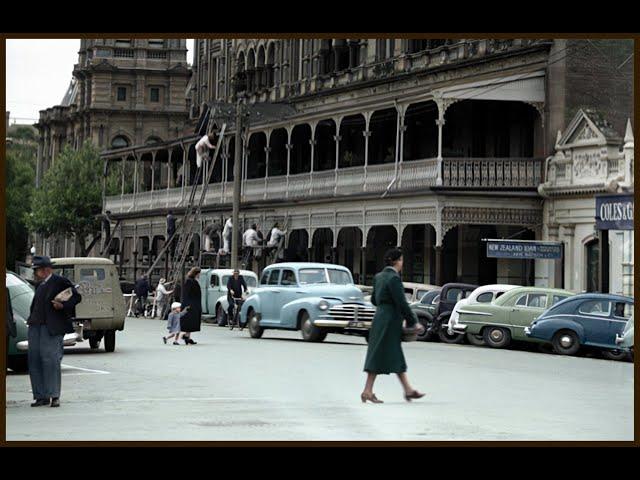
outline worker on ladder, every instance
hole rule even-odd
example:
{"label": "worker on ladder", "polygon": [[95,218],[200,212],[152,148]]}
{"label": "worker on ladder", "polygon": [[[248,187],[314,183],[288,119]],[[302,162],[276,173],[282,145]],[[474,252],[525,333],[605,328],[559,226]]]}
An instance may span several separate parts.
{"label": "worker on ladder", "polygon": [[284,240],[286,234],[286,230],[284,231],[280,230],[278,221],[276,222],[273,227],[270,233],[269,240],[267,243],[269,250],[273,255],[273,259],[274,263],[278,263],[278,262],[283,260],[283,250],[281,245]]}
{"label": "worker on ladder", "polygon": [[231,217],[226,220],[224,227],[222,235],[223,239],[223,246],[220,253],[224,255],[229,253],[231,249],[230,245],[231,243],[231,236],[233,232],[233,226]]}
{"label": "worker on ladder", "polygon": [[243,262],[246,268],[253,270],[254,247],[260,246],[261,240],[257,232],[258,228],[257,224],[253,223],[243,234],[243,239],[244,253]]}
{"label": "worker on ladder", "polygon": [[202,165],[204,159],[209,160],[209,154],[211,150],[215,150],[215,145],[216,139],[214,134],[208,134],[210,135],[205,135],[197,142],[195,147],[196,153],[196,158],[197,166],[199,169]]}

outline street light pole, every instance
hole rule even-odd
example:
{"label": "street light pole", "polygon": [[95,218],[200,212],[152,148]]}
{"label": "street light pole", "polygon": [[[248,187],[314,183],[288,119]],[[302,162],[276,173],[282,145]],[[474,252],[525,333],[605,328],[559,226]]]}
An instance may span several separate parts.
{"label": "street light pole", "polygon": [[235,125],[236,125],[235,138],[234,165],[234,182],[233,199],[232,222],[231,269],[238,268],[238,240],[239,217],[241,181],[242,137],[242,132],[244,120],[243,116],[244,110],[242,95],[238,95]]}

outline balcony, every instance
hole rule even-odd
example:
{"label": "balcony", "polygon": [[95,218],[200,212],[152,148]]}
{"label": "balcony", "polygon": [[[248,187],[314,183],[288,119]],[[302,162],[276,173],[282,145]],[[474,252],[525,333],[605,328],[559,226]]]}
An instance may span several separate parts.
{"label": "balcony", "polygon": [[[436,186],[438,160],[432,158],[398,163],[396,179],[396,164],[361,166],[292,175],[244,180],[242,192],[242,202],[249,203],[276,201],[297,201],[305,199],[328,199],[368,194],[376,196],[384,194],[389,187],[389,193],[415,192],[426,191]],[[542,159],[536,158],[444,158],[442,164],[442,187],[477,189],[509,189],[536,188],[542,181]],[[191,186],[173,188],[106,197],[104,208],[114,213],[130,213],[185,206]],[[209,184],[204,205],[231,205],[233,197],[233,182]],[[202,187],[198,187],[196,199],[201,195]]]}

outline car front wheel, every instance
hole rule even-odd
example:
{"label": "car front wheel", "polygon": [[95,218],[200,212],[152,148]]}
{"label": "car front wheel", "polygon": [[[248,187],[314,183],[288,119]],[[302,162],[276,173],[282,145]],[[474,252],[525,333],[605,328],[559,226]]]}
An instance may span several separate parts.
{"label": "car front wheel", "polygon": [[615,349],[617,350],[602,350],[601,352],[603,357],[612,360],[620,361],[622,360],[626,360],[631,357],[630,356],[629,352],[627,352],[623,350]]}
{"label": "car front wheel", "polygon": [[504,348],[508,346],[511,341],[511,335],[509,330],[504,328],[499,327],[489,326],[484,329],[483,333],[483,337],[485,344],[492,348]]}
{"label": "car front wheel", "polygon": [[247,323],[249,331],[251,338],[257,338],[255,339],[261,338],[264,332],[264,328],[260,327],[258,319],[255,311],[251,309],[247,315]]}
{"label": "car front wheel", "polygon": [[12,355],[7,358],[7,367],[16,373],[20,372],[20,373],[28,371],[28,356],[25,354],[18,355]]}
{"label": "car front wheel", "polygon": [[301,331],[303,340],[309,342],[322,342],[326,337],[327,333],[324,329],[314,326],[307,312],[303,312],[301,317],[300,326]]}
{"label": "car front wheel", "polygon": [[553,338],[552,343],[554,351],[558,354],[565,355],[575,355],[580,348],[580,343],[578,335],[574,331],[568,330],[563,330],[556,333]]}

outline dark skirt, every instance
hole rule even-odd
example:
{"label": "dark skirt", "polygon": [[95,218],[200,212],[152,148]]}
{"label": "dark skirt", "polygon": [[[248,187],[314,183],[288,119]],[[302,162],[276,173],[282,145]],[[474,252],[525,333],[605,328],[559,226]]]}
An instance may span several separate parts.
{"label": "dark skirt", "polygon": [[190,307],[188,311],[180,320],[180,329],[184,332],[196,332],[201,330],[201,316],[202,312],[201,303],[201,290],[197,280],[191,279],[187,279],[182,290],[182,302],[181,300],[182,311],[184,311],[187,306]]}
{"label": "dark skirt", "polygon": [[401,345],[402,337],[402,319],[398,317],[393,304],[382,304],[377,307],[376,311],[369,334],[368,346],[364,369],[366,372],[378,374],[385,374],[406,372],[407,366]]}

